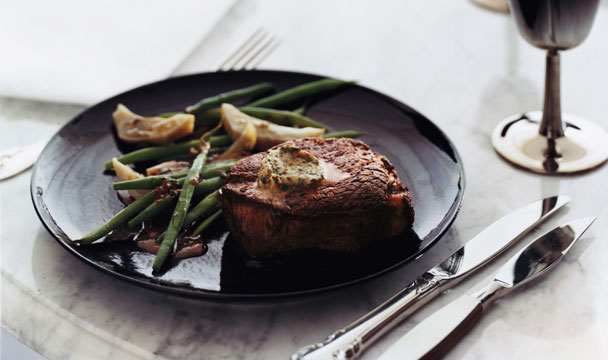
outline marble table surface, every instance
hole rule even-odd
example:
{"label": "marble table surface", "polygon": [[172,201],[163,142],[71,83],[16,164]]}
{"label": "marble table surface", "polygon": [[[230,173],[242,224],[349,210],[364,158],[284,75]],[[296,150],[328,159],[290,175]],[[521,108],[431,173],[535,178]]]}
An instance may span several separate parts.
{"label": "marble table surface", "polygon": [[[283,39],[281,46],[264,62],[262,68],[311,72],[350,79],[393,96],[423,113],[445,131],[457,147],[464,161],[467,183],[464,204],[453,226],[440,243],[417,260],[416,268],[432,267],[494,220],[513,209],[544,196],[562,193],[571,197],[572,203],[524,239],[528,240],[567,220],[596,215],[595,223],[553,272],[497,302],[473,330],[447,355],[447,359],[552,359],[599,358],[608,352],[608,275],[604,266],[608,252],[608,190],[608,165],[582,175],[557,177],[535,175],[511,166],[496,155],[490,144],[490,131],[500,120],[514,113],[541,108],[543,92],[544,53],[522,41],[508,15],[486,10],[464,0],[366,2],[330,1],[239,1],[175,73],[180,74],[211,70],[241,41],[261,24]],[[299,347],[323,339],[328,333],[357,319],[421,274],[410,264],[371,281],[325,293],[264,302],[214,302],[177,297],[145,289],[117,280],[88,266],[64,250],[41,225],[30,202],[30,170],[0,183],[1,286],[2,328],[48,359],[203,359],[286,359]],[[603,1],[592,32],[584,44],[562,54],[562,104],[564,111],[586,117],[608,130],[608,2]],[[4,98],[0,100],[1,145],[2,149],[46,139],[81,110],[81,106]],[[373,359],[422,319],[493,274],[502,261],[523,246],[523,241],[486,268],[437,299],[390,332],[364,354],[364,359]]]}

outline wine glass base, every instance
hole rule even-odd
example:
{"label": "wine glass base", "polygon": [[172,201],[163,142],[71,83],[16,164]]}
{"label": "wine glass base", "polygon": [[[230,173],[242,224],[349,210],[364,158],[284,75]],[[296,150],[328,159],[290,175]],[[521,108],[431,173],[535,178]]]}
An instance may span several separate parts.
{"label": "wine glass base", "polygon": [[608,133],[594,123],[582,118],[566,114],[562,114],[565,136],[551,141],[546,137],[539,134],[539,127],[542,117],[542,111],[532,111],[505,119],[494,128],[492,135],[492,144],[497,153],[506,160],[525,169],[538,173],[555,175],[562,174],[572,174],[593,169],[601,165],[608,160]]}

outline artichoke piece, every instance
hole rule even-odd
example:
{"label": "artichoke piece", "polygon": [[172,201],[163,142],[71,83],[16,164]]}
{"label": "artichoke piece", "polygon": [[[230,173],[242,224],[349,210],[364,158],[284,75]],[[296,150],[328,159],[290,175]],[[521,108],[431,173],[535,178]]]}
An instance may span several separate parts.
{"label": "artichoke piece", "polygon": [[239,136],[237,140],[230,146],[230,148],[220,155],[217,159],[218,161],[223,160],[234,160],[239,159],[243,157],[243,153],[253,150],[256,144],[257,140],[257,131],[255,126],[250,122],[252,121],[247,121],[244,127],[243,131]]}
{"label": "artichoke piece", "polygon": [[192,133],[194,129],[194,123],[195,119],[194,115],[188,114],[176,114],[166,118],[157,116],[155,117],[146,117],[135,114],[122,104],[119,103],[114,113],[112,114],[119,138],[126,142],[147,142],[157,144],[166,144]]}
{"label": "artichoke piece", "polygon": [[225,130],[229,135],[233,141],[237,139],[243,131],[249,120],[257,130],[257,140],[255,146],[255,150],[265,150],[275,145],[288,141],[300,138],[311,137],[319,137],[323,135],[326,129],[321,128],[316,128],[310,127],[296,128],[278,125],[271,122],[255,118],[240,111],[234,106],[230,104],[224,103],[221,107],[222,118]]}
{"label": "artichoke piece", "polygon": [[[144,177],[143,175],[134,170],[130,167],[118,161],[115,156],[112,160],[113,167],[115,171],[117,177],[119,181],[133,180]],[[142,196],[146,194],[150,190],[127,190],[128,194],[135,199],[138,199]],[[128,202],[128,199],[119,193],[124,202]]]}

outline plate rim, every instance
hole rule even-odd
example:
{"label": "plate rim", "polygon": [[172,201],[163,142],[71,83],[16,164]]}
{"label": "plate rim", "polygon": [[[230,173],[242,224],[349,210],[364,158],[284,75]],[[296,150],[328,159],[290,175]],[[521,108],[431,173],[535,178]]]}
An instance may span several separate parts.
{"label": "plate rim", "polygon": [[[225,293],[202,289],[189,289],[164,284],[160,281],[155,282],[134,277],[115,271],[104,266],[78,252],[74,247],[63,240],[53,227],[60,228],[55,222],[38,193],[36,179],[39,163],[35,162],[30,179],[30,194],[36,214],[47,231],[59,244],[79,259],[95,269],[119,279],[157,292],[202,300],[254,300],[281,299],[314,295],[352,286],[357,284],[366,282],[402,267],[414,261],[437,244],[450,228],[458,215],[462,207],[466,186],[465,170],[461,156],[451,139],[431,120],[416,110],[401,101],[370,87],[356,83],[352,85],[371,92],[375,95],[381,97],[407,109],[433,127],[435,131],[442,135],[452,151],[460,175],[456,197],[437,226],[432,229],[428,236],[435,230],[439,228],[434,238],[425,246],[406,258],[392,265],[371,274],[347,281],[317,288],[285,292],[267,293]],[[182,79],[221,73],[272,73],[276,75],[300,75],[321,78],[331,77],[312,73],[295,71],[263,69],[265,70],[234,70],[218,72],[202,72],[177,76],[147,83],[127,90],[107,98],[87,107],[74,116],[59,129],[53,135],[42,150],[41,155],[45,153],[50,144],[56,140],[60,133],[84,114],[94,108],[129,93],[139,91],[144,88]]]}

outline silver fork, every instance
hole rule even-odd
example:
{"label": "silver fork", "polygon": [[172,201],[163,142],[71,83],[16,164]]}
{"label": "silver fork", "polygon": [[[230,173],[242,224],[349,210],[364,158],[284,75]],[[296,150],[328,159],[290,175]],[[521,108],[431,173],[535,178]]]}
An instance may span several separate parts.
{"label": "silver fork", "polygon": [[[250,36],[232,53],[219,66],[216,71],[237,70],[250,70],[254,69],[276,49],[282,41],[264,28],[260,27]],[[48,139],[36,143],[17,148],[0,151],[0,181],[16,175],[30,168],[35,162],[39,156],[48,140]]]}
{"label": "silver fork", "polygon": [[216,71],[237,70],[250,70],[254,69],[280,45],[281,40],[260,26],[252,35],[251,35],[230,55],[223,61]]}

